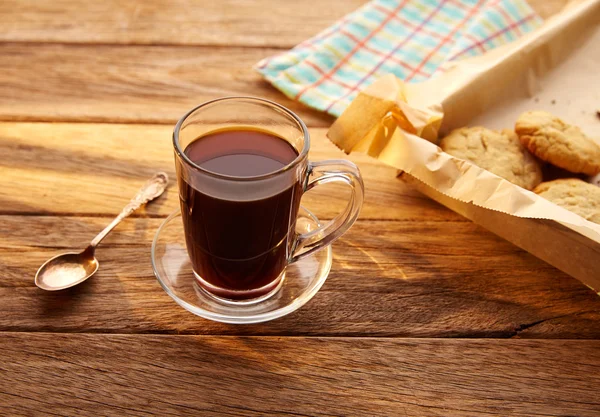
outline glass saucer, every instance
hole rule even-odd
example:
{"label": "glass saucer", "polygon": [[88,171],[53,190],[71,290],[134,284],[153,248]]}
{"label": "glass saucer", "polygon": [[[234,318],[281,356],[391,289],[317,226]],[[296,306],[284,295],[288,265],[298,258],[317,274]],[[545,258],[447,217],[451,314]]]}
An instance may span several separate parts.
{"label": "glass saucer", "polygon": [[[181,214],[179,210],[170,215],[161,225],[155,235],[152,245],[151,256],[154,272],[161,286],[180,306],[193,313],[204,318],[225,323],[244,324],[264,322],[284,316],[300,308],[314,296],[325,282],[332,264],[332,251],[330,246],[288,265],[283,280],[278,291],[268,298],[251,304],[238,304],[220,300],[210,295],[198,286],[186,248]],[[320,226],[319,220],[309,211],[300,206],[296,227],[297,233],[305,233],[313,230]]]}

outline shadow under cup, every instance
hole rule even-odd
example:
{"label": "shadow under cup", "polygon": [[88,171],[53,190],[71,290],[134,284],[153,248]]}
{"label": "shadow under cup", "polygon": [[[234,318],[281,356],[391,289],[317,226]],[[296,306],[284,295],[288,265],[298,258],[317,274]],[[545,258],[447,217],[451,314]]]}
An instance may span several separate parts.
{"label": "shadow under cup", "polygon": [[[175,127],[173,141],[181,209],[187,249],[198,284],[206,292],[225,301],[240,302],[257,302],[274,294],[283,282],[286,266],[300,257],[319,249],[341,235],[356,220],[362,199],[362,181],[356,167],[347,161],[333,161],[313,165],[308,162],[309,136],[306,126],[296,115],[278,104],[265,100],[247,97],[234,97],[215,100],[198,106],[183,117]],[[210,171],[190,158],[188,146],[200,138],[217,137],[214,132],[234,132],[236,140],[216,143],[222,155],[232,154],[252,147],[257,134],[283,140],[295,150],[294,159],[275,171],[255,176],[232,176]],[[323,227],[304,235],[295,234],[295,225],[302,194],[325,179],[328,172],[331,180],[345,182],[355,189],[360,188],[359,195],[355,192],[345,212]],[[338,173],[321,169],[326,165],[331,168],[331,162],[341,163],[342,168]]]}

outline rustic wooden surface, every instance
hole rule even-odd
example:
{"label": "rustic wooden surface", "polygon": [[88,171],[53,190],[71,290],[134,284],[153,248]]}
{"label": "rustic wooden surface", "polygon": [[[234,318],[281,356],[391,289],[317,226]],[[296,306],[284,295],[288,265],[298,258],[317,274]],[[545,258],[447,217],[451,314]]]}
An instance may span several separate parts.
{"label": "rustic wooden surface", "polygon": [[[250,67],[260,59],[295,45],[365,2],[357,0],[282,2],[267,0],[105,2],[7,0],[0,3],[0,351],[0,416],[52,415],[290,415],[523,416],[600,416],[600,344],[600,297],[574,279],[419,194],[395,178],[395,171],[359,154],[348,157],[360,166],[366,182],[366,201],[359,221],[334,247],[334,267],[323,289],[301,310],[273,322],[247,326],[226,325],[203,320],[179,308],[162,290],[151,273],[149,245],[159,223],[178,206],[175,182],[165,196],[119,226],[97,250],[102,269],[82,286],[58,293],[43,292],[32,284],[37,266],[57,252],[84,246],[122,207],[148,177],[159,169],[174,175],[170,138],[173,124],[187,109],[207,99],[225,95],[256,95],[273,99],[297,111],[311,128],[313,160],[346,157],[324,137],[332,119],[293,102],[261,80]],[[346,191],[333,187],[309,193],[302,202],[323,219],[331,218],[342,207]],[[545,18],[557,11],[562,1],[530,1]]]}
{"label": "rustic wooden surface", "polygon": [[248,48],[233,46],[228,48],[209,46],[162,46],[72,44],[20,43],[0,43],[0,54],[3,58],[2,75],[7,82],[0,83],[2,102],[0,109],[0,120],[143,123],[175,123],[185,112],[199,103],[215,97],[245,94],[276,100],[296,112],[311,126],[328,126],[333,119],[286,98],[267,83],[251,67],[261,59],[281,51],[274,48]]}
{"label": "rustic wooden surface", "polygon": [[557,415],[598,416],[597,388],[599,384],[600,341],[471,340],[395,339],[239,337],[90,335],[69,335],[5,333],[0,341],[0,350],[12,360],[0,364],[6,377],[0,379],[0,400],[7,413],[29,413],[42,409],[49,415],[120,415],[147,416],[152,412],[158,415],[289,416],[335,415],[386,416],[447,416],[451,415],[516,416],[544,416]]}
{"label": "rustic wooden surface", "polygon": [[139,2],[123,2],[116,0],[89,3],[76,0],[59,0],[40,4],[34,1],[4,0],[1,5],[0,39],[4,41],[39,42],[121,44],[243,46],[259,46],[290,48],[314,35],[348,13],[364,4],[367,0],[306,0],[279,5],[271,0],[227,0],[198,2],[193,0],[158,0]]}

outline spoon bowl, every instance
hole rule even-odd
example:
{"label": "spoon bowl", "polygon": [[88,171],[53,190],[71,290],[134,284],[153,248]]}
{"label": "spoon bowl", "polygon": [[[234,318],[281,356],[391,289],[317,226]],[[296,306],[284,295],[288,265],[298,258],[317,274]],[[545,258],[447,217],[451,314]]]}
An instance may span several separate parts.
{"label": "spoon bowl", "polygon": [[35,284],[42,289],[50,291],[62,290],[78,284],[84,281],[95,273],[98,269],[99,265],[89,247],[82,252],[71,252],[60,254],[46,261],[38,270],[35,277]]}

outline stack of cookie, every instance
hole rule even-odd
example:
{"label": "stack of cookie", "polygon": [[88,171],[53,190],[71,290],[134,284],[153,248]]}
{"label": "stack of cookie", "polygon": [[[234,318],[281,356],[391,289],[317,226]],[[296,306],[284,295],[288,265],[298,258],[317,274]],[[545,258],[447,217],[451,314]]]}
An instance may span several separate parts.
{"label": "stack of cookie", "polygon": [[[549,113],[541,111],[532,111],[522,114],[517,120],[514,131],[510,130],[495,131],[481,127],[461,128],[453,131],[441,140],[440,147],[446,152],[458,158],[467,160],[517,185],[534,192],[590,221],[600,224],[600,188],[575,177],[580,174],[591,176],[600,173],[600,145],[592,139],[586,136],[578,127],[570,125]],[[564,178],[543,182],[542,165],[544,161],[570,173],[571,178]]]}

